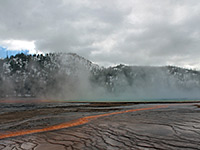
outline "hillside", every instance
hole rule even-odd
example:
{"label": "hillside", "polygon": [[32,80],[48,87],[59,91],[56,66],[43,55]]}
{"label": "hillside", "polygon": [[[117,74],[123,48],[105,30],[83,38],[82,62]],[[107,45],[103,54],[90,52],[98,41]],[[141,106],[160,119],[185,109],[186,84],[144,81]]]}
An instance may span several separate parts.
{"label": "hillside", "polygon": [[18,54],[5,59],[0,60],[0,98],[13,97],[32,97],[54,99],[62,98],[68,100],[74,100],[81,99],[85,100],[90,99],[114,99],[118,100],[123,99],[170,99],[177,98],[181,99],[200,98],[199,89],[200,91],[200,72],[192,70],[171,66],[156,67],[138,66],[131,66],[119,65],[114,67],[104,68],[94,64],[88,60],[74,53],[49,53],[51,54],[39,55],[30,55]]}

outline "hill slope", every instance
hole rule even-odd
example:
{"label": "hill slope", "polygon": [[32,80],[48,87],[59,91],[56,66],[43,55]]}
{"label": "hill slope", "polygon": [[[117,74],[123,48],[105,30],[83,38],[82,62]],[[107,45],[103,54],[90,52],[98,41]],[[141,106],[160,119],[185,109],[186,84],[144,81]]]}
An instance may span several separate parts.
{"label": "hill slope", "polygon": [[125,99],[167,99],[180,98],[178,99],[200,98],[200,72],[172,66],[157,67],[131,66],[119,65],[114,67],[104,68],[94,64],[88,60],[74,53],[50,53],[52,54],[40,55],[29,55],[19,54],[6,59],[0,60],[0,97],[30,97],[49,98],[56,99],[60,98],[70,100],[85,99],[83,100],[94,99],[112,99],[116,100]]}

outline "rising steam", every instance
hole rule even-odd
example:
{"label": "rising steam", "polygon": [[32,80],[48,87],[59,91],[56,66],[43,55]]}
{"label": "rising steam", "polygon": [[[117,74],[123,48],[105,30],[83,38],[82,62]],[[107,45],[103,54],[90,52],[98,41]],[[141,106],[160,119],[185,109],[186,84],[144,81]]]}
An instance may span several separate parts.
{"label": "rising steam", "polygon": [[57,53],[59,54],[33,55],[34,56],[29,55],[19,54],[13,57],[7,58],[0,61],[0,68],[1,72],[0,81],[1,98],[12,97],[29,97],[44,98],[56,100],[81,101],[136,101],[159,100],[173,99],[172,100],[196,99],[200,98],[200,72],[171,66],[163,67],[154,67],[130,66],[120,65],[113,67],[106,68],[100,67],[81,57],[75,54],[69,53],[70,54]]}

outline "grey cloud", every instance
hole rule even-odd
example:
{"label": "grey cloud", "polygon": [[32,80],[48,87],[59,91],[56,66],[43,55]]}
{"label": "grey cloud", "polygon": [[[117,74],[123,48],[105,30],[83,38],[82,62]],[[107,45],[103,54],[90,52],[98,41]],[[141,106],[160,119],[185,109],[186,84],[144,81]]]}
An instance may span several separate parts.
{"label": "grey cloud", "polygon": [[[126,1],[118,0],[115,1],[111,0],[86,0],[82,1],[78,0],[71,1],[65,0],[7,0],[5,1],[0,1],[0,40],[11,40],[9,39],[20,40],[35,41],[36,49],[45,52],[52,52],[56,51],[69,52],[75,52],[101,65],[116,64],[122,63],[134,65],[159,65],[176,64],[182,66],[189,64],[194,67],[198,67],[198,59],[200,55],[200,28],[199,30],[200,22],[199,16],[200,10],[200,2],[193,0],[189,1],[185,0],[169,0],[165,1],[155,0],[130,0]],[[108,42],[113,41],[113,43]]]}

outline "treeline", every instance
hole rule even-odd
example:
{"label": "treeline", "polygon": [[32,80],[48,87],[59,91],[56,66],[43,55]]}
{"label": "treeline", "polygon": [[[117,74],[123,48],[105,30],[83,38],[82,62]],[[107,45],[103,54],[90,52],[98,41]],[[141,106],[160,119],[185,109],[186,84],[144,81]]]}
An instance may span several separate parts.
{"label": "treeline", "polygon": [[114,67],[110,67],[106,68],[98,66],[78,55],[73,53],[55,53],[32,55],[26,55],[22,53],[0,60],[0,98],[13,97],[32,97],[55,98],[73,99],[108,98],[118,99],[126,97],[127,98],[142,98],[177,97],[181,95],[188,96],[200,96],[199,94],[200,86],[200,71],[191,70],[173,66],[154,67],[142,66],[134,66],[118,65]]}
{"label": "treeline", "polygon": [[[62,86],[67,82],[68,86],[72,82],[72,78],[69,79],[69,75],[65,73],[65,69],[61,69],[62,65],[59,59],[60,54],[56,54],[52,53],[43,55],[44,54],[32,55],[27,55],[23,54],[18,54],[14,56],[0,60],[0,97],[38,97],[57,96],[59,92],[62,96]],[[71,89],[73,86],[71,84]]]}

